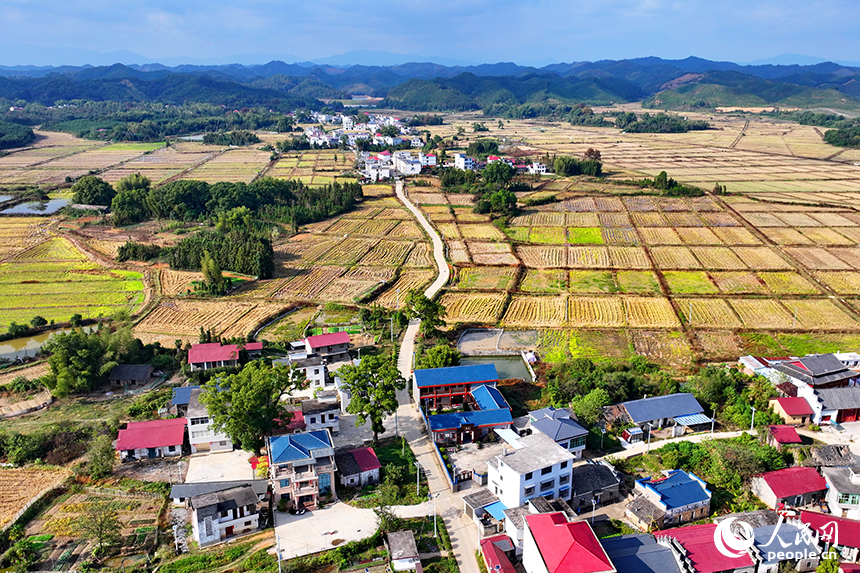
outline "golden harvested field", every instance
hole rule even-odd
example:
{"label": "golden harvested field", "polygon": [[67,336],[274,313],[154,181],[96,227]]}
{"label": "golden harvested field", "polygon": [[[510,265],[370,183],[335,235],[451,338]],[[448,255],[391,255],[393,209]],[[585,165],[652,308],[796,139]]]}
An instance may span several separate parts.
{"label": "golden harvested field", "polygon": [[0,260],[14,255],[42,241],[49,236],[51,220],[46,218],[38,217],[5,217],[0,222]]}
{"label": "golden harvested field", "polygon": [[689,325],[694,327],[715,328],[738,328],[742,326],[740,321],[726,301],[721,299],[676,299],[683,320]]}
{"label": "golden harvested field", "polygon": [[71,474],[65,470],[2,468],[0,472],[0,528],[4,528],[31,500],[49,489],[58,485]]}
{"label": "golden harvested field", "polygon": [[514,285],[516,270],[514,267],[467,267],[459,269],[458,273],[456,287],[460,289],[491,290],[506,290],[511,289]]}
{"label": "golden harvested field", "polygon": [[526,328],[535,327],[559,327],[565,324],[565,313],[566,299],[561,296],[534,296],[514,295],[501,322],[505,327],[522,327]]}
{"label": "golden harvested field", "polygon": [[840,295],[855,295],[860,294],[860,273],[856,272],[820,272],[815,274],[820,281],[827,285]]}
{"label": "golden harvested field", "polygon": [[506,298],[505,293],[445,293],[440,300],[447,310],[447,315],[445,319],[448,324],[461,323],[496,323]]}
{"label": "golden harvested field", "polygon": [[174,296],[180,294],[184,294],[189,291],[193,290],[192,281],[202,281],[203,277],[202,273],[198,272],[172,270],[167,268],[164,268],[159,271],[159,279],[161,286],[161,294],[168,296]]}
{"label": "golden harvested field", "polygon": [[621,327],[626,326],[626,313],[623,301],[617,297],[579,297],[571,296],[568,300],[568,325],[575,327]]}
{"label": "golden harvested field", "polygon": [[211,329],[214,334],[221,335],[229,332],[233,336],[248,334],[264,317],[277,314],[284,308],[281,304],[258,302],[237,302],[229,299],[215,301],[209,300],[171,299],[163,302],[154,309],[140,322],[134,328],[135,334],[147,335],[149,339],[172,341],[176,339],[196,340],[200,328]]}
{"label": "golden harvested field", "polygon": [[428,269],[419,269],[415,270],[403,270],[397,280],[372,302],[389,309],[397,307],[398,301],[401,307],[408,291],[414,289],[422,290],[436,277],[435,272]]}
{"label": "golden harvested field", "polygon": [[243,182],[248,183],[260,174],[269,163],[270,153],[259,150],[252,148],[230,148],[182,175],[180,179],[202,180],[209,183],[226,182]]}

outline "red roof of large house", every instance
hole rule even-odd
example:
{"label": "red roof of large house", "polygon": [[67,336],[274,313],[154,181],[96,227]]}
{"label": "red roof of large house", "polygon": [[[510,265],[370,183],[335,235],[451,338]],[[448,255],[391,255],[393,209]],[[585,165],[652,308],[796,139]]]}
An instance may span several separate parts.
{"label": "red roof of large house", "polygon": [[826,482],[816,469],[809,467],[792,467],[765,473],[759,475],[768,485],[777,498],[784,498],[827,489]]}
{"label": "red roof of large house", "polygon": [[189,351],[188,358],[189,364],[195,364],[208,362],[229,361],[238,359],[238,349],[236,345],[225,345],[223,346],[219,343],[204,343],[193,345]]}
{"label": "red roof of large house", "polygon": [[142,449],[181,445],[183,444],[186,421],[185,417],[176,419],[158,420],[143,422],[130,422],[126,429],[120,430],[116,448],[119,451]]}
{"label": "red roof of large house", "polygon": [[339,344],[347,344],[351,341],[348,332],[337,332],[333,333],[310,336],[305,339],[311,348],[319,348]]}
{"label": "red roof of large house", "polygon": [[499,542],[511,544],[510,538],[504,534],[492,537],[481,540],[481,550],[487,565],[488,570],[492,572],[511,573],[515,573],[516,570],[503,550],[495,544]]}
{"label": "red roof of large house", "polygon": [[713,523],[675,528],[669,530],[653,532],[655,537],[670,537],[676,539],[686,550],[687,556],[697,573],[712,573],[746,567],[753,566],[754,564],[748,553],[744,553],[736,557],[725,556],[718,550],[714,542],[714,535],[717,525]]}
{"label": "red roof of large house", "polygon": [[822,539],[829,541],[836,545],[858,548],[860,545],[860,521],[844,518],[822,513],[804,510],[800,510],[800,521],[810,526],[814,533],[820,535]]}
{"label": "red roof of large house", "polygon": [[365,447],[349,451],[351,452],[362,472],[380,468],[382,467],[373,448],[369,447]]}
{"label": "red roof of large house", "polygon": [[777,443],[782,444],[790,444],[803,443],[795,428],[791,426],[783,425],[771,425],[767,427]]}
{"label": "red roof of large house", "polygon": [[526,518],[528,526],[540,552],[549,573],[594,573],[615,571],[614,566],[588,523],[584,521],[569,523],[563,513],[527,515]]}
{"label": "red roof of large house", "polygon": [[788,397],[786,398],[777,398],[775,399],[780,405],[785,413],[790,416],[809,416],[813,414],[813,411],[806,399],[798,397]]}

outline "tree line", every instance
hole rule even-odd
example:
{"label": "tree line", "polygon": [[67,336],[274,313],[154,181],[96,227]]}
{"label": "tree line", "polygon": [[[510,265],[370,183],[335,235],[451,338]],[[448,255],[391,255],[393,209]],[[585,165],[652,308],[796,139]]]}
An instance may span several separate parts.
{"label": "tree line", "polygon": [[31,128],[20,124],[0,121],[0,150],[26,146],[35,140],[35,134]]}
{"label": "tree line", "polygon": [[236,130],[227,132],[209,132],[203,135],[203,144],[238,146],[245,146],[258,143],[261,141],[255,133],[245,130]]}
{"label": "tree line", "polygon": [[703,120],[689,120],[676,116],[660,113],[653,115],[646,113],[637,118],[636,114],[632,112],[618,114],[615,121],[615,126],[629,133],[685,133],[689,131],[711,129],[710,123]]}

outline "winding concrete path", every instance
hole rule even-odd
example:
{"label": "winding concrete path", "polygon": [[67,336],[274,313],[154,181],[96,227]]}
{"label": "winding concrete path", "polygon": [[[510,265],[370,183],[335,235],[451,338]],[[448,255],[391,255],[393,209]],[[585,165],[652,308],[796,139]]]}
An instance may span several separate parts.
{"label": "winding concrete path", "polygon": [[447,283],[450,278],[450,268],[444,257],[444,244],[442,240],[421,211],[409,200],[406,194],[404,184],[402,180],[396,181],[396,195],[413,214],[430,237],[433,245],[434,257],[438,270],[438,275],[436,279],[425,291],[425,296],[431,298]]}

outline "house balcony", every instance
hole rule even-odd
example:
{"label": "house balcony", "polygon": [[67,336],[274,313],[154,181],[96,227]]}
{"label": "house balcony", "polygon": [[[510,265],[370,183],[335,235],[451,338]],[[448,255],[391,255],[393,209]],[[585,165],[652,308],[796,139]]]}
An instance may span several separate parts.
{"label": "house balcony", "polygon": [[295,495],[300,495],[315,494],[319,492],[319,488],[317,482],[311,482],[303,484],[294,487],[294,491]]}

